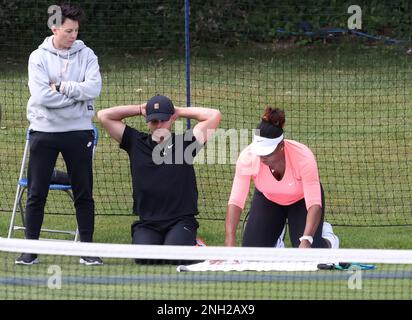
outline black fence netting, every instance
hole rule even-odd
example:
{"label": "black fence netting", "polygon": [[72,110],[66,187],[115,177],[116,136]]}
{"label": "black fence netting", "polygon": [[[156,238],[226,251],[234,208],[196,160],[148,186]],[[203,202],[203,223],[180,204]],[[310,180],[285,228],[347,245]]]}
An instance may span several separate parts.
{"label": "black fence netting", "polygon": [[[203,219],[224,219],[227,203],[231,190],[236,160],[240,152],[252,140],[252,131],[260,121],[265,106],[277,106],[286,111],[285,137],[308,145],[316,156],[321,180],[326,196],[326,211],[329,222],[342,225],[412,225],[412,117],[411,10],[409,2],[399,0],[387,5],[372,1],[358,4],[362,14],[353,20],[358,8],[347,11],[351,4],[344,1],[214,1],[190,1],[190,47],[185,32],[185,1],[86,1],[79,1],[88,17],[80,26],[79,37],[98,55],[104,88],[95,103],[96,110],[118,105],[143,103],[157,92],[169,96],[177,106],[190,106],[204,106],[220,109],[223,116],[218,131],[199,155],[195,166],[199,193],[199,217]],[[26,108],[29,97],[27,67],[28,57],[51,33],[47,25],[47,10],[53,3],[41,0],[26,1],[0,1],[0,166],[0,211],[10,213],[13,207],[27,130]],[[94,160],[94,194],[97,215],[129,215],[132,211],[132,189],[128,156],[96,121],[100,134]],[[70,198],[57,192],[50,192],[46,208],[50,213],[73,214],[73,207]],[[127,118],[127,124],[146,131],[146,124],[142,117]],[[174,130],[184,130],[187,126],[186,120],[178,120]],[[353,29],[349,23],[352,16],[352,23],[362,22],[361,29]],[[56,167],[65,171],[64,162],[60,158]]]}

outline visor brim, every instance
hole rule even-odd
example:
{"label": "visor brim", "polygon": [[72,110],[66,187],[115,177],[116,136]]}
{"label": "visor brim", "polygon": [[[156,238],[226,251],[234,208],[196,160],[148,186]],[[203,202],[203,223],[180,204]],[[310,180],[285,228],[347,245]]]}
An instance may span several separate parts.
{"label": "visor brim", "polygon": [[260,143],[252,143],[250,149],[250,151],[254,154],[258,156],[266,156],[274,152],[277,147],[277,144],[273,146],[263,146],[258,144]]}

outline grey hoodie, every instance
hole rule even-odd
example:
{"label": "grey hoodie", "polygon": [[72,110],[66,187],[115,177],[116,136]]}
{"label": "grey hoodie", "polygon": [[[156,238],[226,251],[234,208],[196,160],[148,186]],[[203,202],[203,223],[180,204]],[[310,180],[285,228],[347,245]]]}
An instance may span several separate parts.
{"label": "grey hoodie", "polygon": [[[29,79],[28,83],[31,96],[27,105],[27,117],[30,123],[30,129],[45,132],[65,132],[92,129],[92,119],[95,112],[93,104],[95,99],[99,96],[102,84],[97,57],[92,50],[85,45],[81,40],[76,40],[68,51],[55,49],[52,43],[53,36],[49,36],[30,56],[28,65]],[[52,91],[50,87],[50,83],[61,83],[60,92]]]}

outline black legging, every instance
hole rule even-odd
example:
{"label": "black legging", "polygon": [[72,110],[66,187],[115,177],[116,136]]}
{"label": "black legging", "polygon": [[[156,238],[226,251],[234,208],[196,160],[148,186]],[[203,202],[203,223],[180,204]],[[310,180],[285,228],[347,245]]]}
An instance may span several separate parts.
{"label": "black legging", "polygon": [[[306,223],[307,211],[304,199],[287,206],[282,206],[267,199],[259,190],[255,189],[247,223],[244,234],[242,246],[249,247],[274,247],[277,240],[281,234],[287,219],[288,223],[290,239],[293,247],[299,247],[300,243],[299,239],[303,234]],[[322,200],[321,219],[317,230],[313,238],[312,248],[328,248],[327,243],[322,237],[322,229],[324,218],[324,192],[321,185],[321,196]]]}

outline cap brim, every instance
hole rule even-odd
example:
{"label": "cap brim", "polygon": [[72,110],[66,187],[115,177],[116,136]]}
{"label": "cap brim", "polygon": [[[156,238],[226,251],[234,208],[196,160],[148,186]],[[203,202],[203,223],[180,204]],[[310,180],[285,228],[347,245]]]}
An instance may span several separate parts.
{"label": "cap brim", "polygon": [[168,113],[154,113],[146,116],[146,122],[149,122],[155,120],[168,121],[171,117],[172,115]]}

